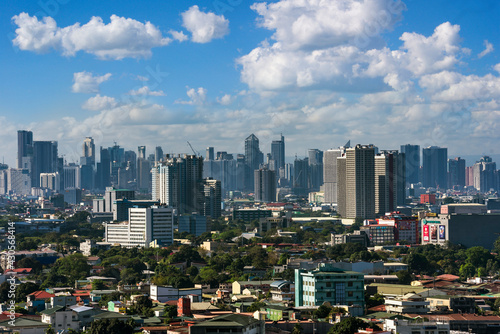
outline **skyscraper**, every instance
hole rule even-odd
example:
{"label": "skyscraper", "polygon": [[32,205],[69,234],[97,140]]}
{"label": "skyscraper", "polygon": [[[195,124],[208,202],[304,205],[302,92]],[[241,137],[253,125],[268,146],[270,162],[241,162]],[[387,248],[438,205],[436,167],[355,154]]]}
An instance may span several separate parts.
{"label": "skyscraper", "polygon": [[262,168],[254,171],[254,175],[255,185],[254,189],[255,197],[255,201],[266,202],[276,202],[276,176],[275,171],[270,170],[266,168]]}
{"label": "skyscraper", "polygon": [[489,191],[492,189],[497,190],[497,184],[495,179],[496,163],[492,161],[491,157],[487,156],[483,156],[480,160],[473,165],[473,173],[474,187],[479,191],[484,193]]}
{"label": "skyscraper", "polygon": [[369,219],[375,217],[375,150],[373,145],[357,145],[353,148],[347,148],[344,156],[337,158],[337,179],[338,183],[337,192],[338,211],[341,216],[345,218],[358,218]]}
{"label": "skyscraper", "polygon": [[388,212],[392,212],[396,210],[398,205],[403,205],[405,202],[405,187],[406,181],[405,174],[405,159],[404,154],[397,151],[382,151],[381,153],[375,156],[375,210],[377,214],[384,214]]}
{"label": "skyscraper", "polygon": [[31,172],[32,187],[39,187],[40,183],[40,173],[52,173],[58,171],[58,145],[56,141],[33,141],[33,162]]}
{"label": "skyscraper", "polygon": [[308,152],[309,176],[309,187],[311,191],[319,191],[320,187],[323,183],[323,151],[316,149],[309,149]]}
{"label": "skyscraper", "polygon": [[177,208],[179,214],[191,213],[196,212],[201,213],[203,209],[203,158],[192,155],[187,155],[169,158],[167,154],[167,159],[157,164],[152,170],[152,184],[152,200],[160,200],[160,203]]}
{"label": "skyscraper", "polygon": [[423,149],[423,186],[427,188],[430,187],[443,189],[447,189],[447,148],[441,148],[436,146],[432,146]]}
{"label": "skyscraper", "polygon": [[205,160],[209,161],[214,160],[214,147],[207,147],[206,152]]}
{"label": "skyscraper", "polygon": [[140,159],[146,159],[146,146],[138,146],[138,151],[137,158]]}
{"label": "skyscraper", "polygon": [[455,186],[462,188],[465,186],[465,172],[466,168],[465,164],[465,160],[460,158],[461,157],[457,157],[453,159],[448,159],[448,184],[449,188],[453,188]]}
{"label": "skyscraper", "polygon": [[96,180],[96,188],[103,190],[111,185],[110,177],[111,171],[111,161],[110,154],[108,149],[104,149],[100,146],[100,161],[97,165]]}
{"label": "skyscraper", "polygon": [[17,168],[23,168],[27,169],[31,171],[31,160],[33,156],[33,135],[32,131],[20,130],[18,132],[18,137]]}
{"label": "skyscraper", "polygon": [[280,140],[276,140],[272,141],[271,146],[271,159],[275,161],[274,162],[275,171],[278,172],[280,168],[284,168],[285,164],[285,144],[284,137],[282,134]]}
{"label": "skyscraper", "polygon": [[208,216],[214,219],[218,219],[221,215],[221,204],[222,200],[221,193],[221,181],[208,178],[204,180],[204,204],[203,215],[208,217]]}
{"label": "skyscraper", "polygon": [[309,167],[308,158],[302,159],[298,159],[296,158],[294,162],[293,183],[293,188],[294,194],[301,196],[307,195],[309,188]]}
{"label": "skyscraper", "polygon": [[157,146],[155,149],[155,162],[157,162],[163,160],[164,156],[164,154],[161,146]]}
{"label": "skyscraper", "polygon": [[326,203],[337,203],[337,158],[342,156],[345,151],[344,147],[337,149],[331,149],[324,152],[323,176],[324,194]]}
{"label": "skyscraper", "polygon": [[245,159],[246,171],[245,176],[246,189],[250,191],[254,189],[254,171],[259,169],[261,163],[263,163],[263,154],[259,148],[259,140],[253,133],[245,139]]}
{"label": "skyscraper", "polygon": [[82,158],[84,158],[85,159],[81,159],[81,165],[89,165],[94,166],[95,164],[95,146],[94,141],[92,137],[86,137],[86,138],[83,143],[82,150]]}
{"label": "skyscraper", "polygon": [[411,184],[419,183],[420,154],[420,145],[415,145],[407,144],[405,145],[401,145],[401,153],[405,154],[406,178],[406,183]]}

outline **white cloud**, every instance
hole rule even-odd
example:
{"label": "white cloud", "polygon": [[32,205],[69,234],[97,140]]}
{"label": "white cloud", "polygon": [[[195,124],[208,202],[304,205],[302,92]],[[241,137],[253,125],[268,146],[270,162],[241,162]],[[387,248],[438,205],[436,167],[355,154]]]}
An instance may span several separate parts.
{"label": "white cloud", "polygon": [[217,102],[222,105],[229,105],[233,102],[234,98],[234,97],[229,94],[225,94],[225,95],[219,98],[217,98]]}
{"label": "white cloud", "polygon": [[493,66],[495,67],[493,67],[495,71],[498,71],[496,72],[500,73],[500,63],[497,64]]}
{"label": "white cloud", "polygon": [[192,41],[198,43],[207,43],[214,39],[218,39],[223,37],[229,33],[229,21],[222,15],[217,15],[211,12],[205,13],[200,11],[198,6],[194,5],[181,14],[183,21],[182,25],[192,34]]}
{"label": "white cloud", "polygon": [[129,95],[138,96],[136,95],[145,96],[163,96],[167,95],[161,90],[157,91],[151,91],[149,87],[148,86],[144,86],[136,90],[132,90],[128,92]]}
{"label": "white cloud", "polygon": [[114,97],[102,96],[99,93],[95,96],[90,98],[83,104],[82,108],[85,109],[94,111],[98,111],[113,108],[117,106],[117,103]]}
{"label": "white cloud", "polygon": [[94,76],[89,72],[84,71],[80,72],[74,73],[72,91],[76,93],[95,93],[99,92],[99,85],[107,80],[111,77],[111,73],[108,73],[102,76]]}
{"label": "white cloud", "polygon": [[175,40],[180,41],[178,42],[183,42],[189,39],[189,37],[181,31],[177,31],[171,30],[169,32]]}
{"label": "white cloud", "polygon": [[52,50],[60,51],[64,56],[73,56],[80,51],[96,55],[99,59],[121,59],[129,57],[136,58],[145,58],[152,55],[151,48],[164,46],[170,43],[171,39],[163,36],[159,29],[149,22],[142,23],[133,19],[111,15],[109,24],[105,24],[101,17],[92,17],[90,21],[82,26],[78,23],[62,28],[57,26],[56,21],[50,17],[45,17],[40,21],[35,16],[31,17],[26,13],[22,13],[11,18],[18,27],[13,44],[21,49],[43,53]]}
{"label": "white cloud", "polygon": [[205,88],[201,87],[197,89],[187,87],[188,89],[186,93],[190,99],[189,101],[179,100],[175,102],[179,104],[196,105],[201,105],[205,103],[207,91]]}
{"label": "white cloud", "polygon": [[480,53],[478,54],[478,58],[481,58],[490,53],[494,50],[493,44],[489,42],[486,40],[484,40],[485,49]]}
{"label": "white cloud", "polygon": [[406,7],[401,1],[385,0],[357,1],[358,0],[332,1],[302,0],[282,0],[275,3],[257,3],[251,6],[260,16],[258,22],[262,27],[275,31],[273,38],[282,44],[283,49],[311,49],[327,48],[344,44],[355,45],[359,47],[370,44],[370,40],[377,39],[381,33],[392,28],[402,17],[402,12]]}

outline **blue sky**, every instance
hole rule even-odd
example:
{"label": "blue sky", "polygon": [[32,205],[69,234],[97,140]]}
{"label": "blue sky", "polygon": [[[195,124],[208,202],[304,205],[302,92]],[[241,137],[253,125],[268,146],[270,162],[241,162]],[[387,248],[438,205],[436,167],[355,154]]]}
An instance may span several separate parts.
{"label": "blue sky", "polygon": [[244,152],[243,140],[252,132],[259,137],[263,152],[269,152],[270,143],[282,133],[286,139],[288,156],[304,156],[309,148],[329,149],[343,144],[350,138],[352,143],[372,143],[383,149],[396,149],[407,143],[448,147],[450,155],[499,154],[500,124],[500,60],[497,50],[500,46],[500,6],[497,1],[444,1],[342,0],[285,0],[261,3],[244,0],[179,1],[96,1],[55,0],[25,1],[5,0],[0,6],[0,77],[0,143],[0,154],[10,166],[15,164],[17,129],[33,130],[35,140],[59,140],[60,153],[70,162],[77,161],[84,137],[93,136],[97,146],[111,146],[114,141],[129,150],[145,144],[150,154],[158,144],[169,153],[190,152],[186,140],[202,153],[207,146],[214,146],[216,151]]}

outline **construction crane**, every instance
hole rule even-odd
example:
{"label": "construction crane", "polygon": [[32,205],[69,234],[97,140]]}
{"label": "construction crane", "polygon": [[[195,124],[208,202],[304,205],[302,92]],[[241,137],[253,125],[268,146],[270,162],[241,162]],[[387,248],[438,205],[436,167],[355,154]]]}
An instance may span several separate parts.
{"label": "construction crane", "polygon": [[196,156],[200,156],[200,154],[196,151],[195,151],[193,147],[188,140],[187,143],[193,152]]}

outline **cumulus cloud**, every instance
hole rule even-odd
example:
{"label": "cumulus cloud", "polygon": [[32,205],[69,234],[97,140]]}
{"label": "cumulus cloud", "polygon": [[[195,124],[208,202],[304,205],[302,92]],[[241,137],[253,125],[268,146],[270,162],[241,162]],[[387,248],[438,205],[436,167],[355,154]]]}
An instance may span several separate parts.
{"label": "cumulus cloud", "polygon": [[33,51],[39,53],[43,53],[52,50],[60,51],[64,56],[74,56],[77,52],[81,51],[95,55],[101,59],[145,58],[152,55],[151,48],[164,46],[170,43],[171,39],[163,36],[159,29],[149,22],[142,23],[133,19],[111,15],[109,24],[104,23],[101,17],[92,17],[90,21],[83,25],[79,23],[62,28],[57,26],[56,21],[51,17],[45,17],[41,20],[26,13],[22,13],[11,18],[17,26],[16,36],[13,40],[13,44],[23,50]]}
{"label": "cumulus cloud", "polygon": [[325,48],[343,44],[355,45],[359,47],[368,45],[370,40],[378,38],[381,33],[392,28],[402,17],[402,11],[406,9],[404,4],[400,1],[386,0],[375,0],[367,1],[349,0],[343,1],[289,0],[282,0],[275,3],[257,3],[250,7],[260,15],[258,22],[262,27],[275,31],[273,38],[282,44],[284,49]]}
{"label": "cumulus cloud", "polygon": [[201,105],[205,103],[207,91],[204,87],[200,87],[197,89],[187,87],[188,89],[186,93],[190,99],[190,100],[187,101],[183,100],[178,100],[175,102],[179,104],[196,105]]}
{"label": "cumulus cloud", "polygon": [[152,91],[148,86],[144,86],[136,90],[132,90],[128,92],[129,95],[138,96],[163,96],[167,95],[161,90],[157,91]]}
{"label": "cumulus cloud", "polygon": [[222,15],[217,15],[211,12],[205,13],[200,11],[198,6],[194,5],[181,14],[183,20],[182,24],[192,35],[191,41],[198,43],[207,43],[214,39],[222,38],[228,34],[229,34],[229,21]]}
{"label": "cumulus cloud", "polygon": [[106,96],[101,96],[99,93],[95,96],[90,98],[83,104],[82,108],[85,109],[95,111],[110,109],[116,107],[117,105],[115,98]]}
{"label": "cumulus cloud", "polygon": [[171,30],[169,32],[176,41],[182,42],[188,40],[189,38],[185,33],[181,31],[177,31]]}
{"label": "cumulus cloud", "polygon": [[478,58],[481,58],[490,53],[494,50],[493,44],[489,42],[486,40],[484,40],[485,49],[480,53],[478,54]]}
{"label": "cumulus cloud", "polygon": [[234,98],[234,97],[229,94],[225,94],[225,95],[219,98],[217,98],[217,102],[222,105],[229,105],[233,102]]}
{"label": "cumulus cloud", "polygon": [[93,74],[89,72],[84,71],[80,72],[74,73],[72,91],[76,93],[95,93],[99,92],[99,85],[104,82],[110,79],[112,73],[108,73],[102,76],[93,76]]}

